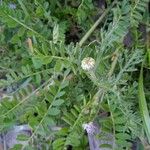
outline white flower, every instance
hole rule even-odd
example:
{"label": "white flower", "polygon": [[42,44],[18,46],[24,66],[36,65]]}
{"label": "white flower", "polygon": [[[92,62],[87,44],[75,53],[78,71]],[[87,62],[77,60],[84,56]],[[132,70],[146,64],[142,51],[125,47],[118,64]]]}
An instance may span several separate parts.
{"label": "white flower", "polygon": [[88,71],[92,70],[95,66],[95,60],[93,58],[89,57],[85,58],[84,58],[81,63],[81,66],[83,70]]}

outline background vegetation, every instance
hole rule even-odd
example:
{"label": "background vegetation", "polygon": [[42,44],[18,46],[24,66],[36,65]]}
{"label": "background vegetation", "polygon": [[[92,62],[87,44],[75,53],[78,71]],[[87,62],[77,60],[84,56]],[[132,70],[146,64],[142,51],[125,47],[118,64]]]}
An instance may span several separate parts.
{"label": "background vegetation", "polygon": [[[32,131],[31,136],[20,135],[19,139],[27,141],[29,145],[17,145],[12,149],[22,149],[31,150],[35,149],[50,150],[62,150],[67,149],[80,150],[89,149],[88,139],[82,125],[86,123],[95,122],[100,129],[100,133],[97,136],[98,140],[113,141],[113,144],[103,144],[99,146],[115,150],[146,149],[150,149],[150,119],[149,115],[150,105],[150,80],[149,75],[150,59],[149,30],[150,32],[149,17],[149,0],[45,0],[15,0],[11,1],[7,0],[1,0],[0,5],[0,109],[0,130],[2,134],[7,131],[15,125],[28,124]],[[82,60],[87,57],[92,57],[96,62],[94,69],[87,71],[82,69],[81,64]],[[107,134],[112,135],[113,139],[106,138]]]}

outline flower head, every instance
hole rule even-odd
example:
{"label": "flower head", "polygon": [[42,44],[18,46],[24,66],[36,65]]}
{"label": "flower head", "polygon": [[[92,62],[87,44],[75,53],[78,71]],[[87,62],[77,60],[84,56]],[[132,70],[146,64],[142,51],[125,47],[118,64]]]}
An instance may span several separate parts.
{"label": "flower head", "polygon": [[97,128],[94,124],[93,122],[89,122],[91,123],[87,123],[82,125],[83,129],[87,131],[88,134],[92,134],[92,135],[96,132]]}
{"label": "flower head", "polygon": [[87,57],[83,59],[81,63],[81,66],[83,70],[88,71],[92,70],[95,66],[95,60],[94,59],[90,57]]}

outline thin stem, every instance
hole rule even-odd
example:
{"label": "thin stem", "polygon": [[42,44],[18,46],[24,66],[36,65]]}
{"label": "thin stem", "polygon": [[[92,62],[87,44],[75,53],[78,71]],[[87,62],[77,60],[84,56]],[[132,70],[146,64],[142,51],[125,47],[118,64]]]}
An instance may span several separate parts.
{"label": "thin stem", "polygon": [[[23,80],[24,79],[28,78],[35,75],[46,72],[47,71],[51,71],[51,69],[45,69],[47,70],[42,70],[37,72],[31,73],[22,77],[20,75],[19,77],[21,78],[15,79],[12,81],[8,83],[4,84],[4,86],[9,86],[11,84],[16,83]],[[11,71],[11,70],[10,69],[10,71]]]}
{"label": "thin stem", "polygon": [[[53,104],[57,97],[57,95],[61,90],[61,85],[58,89],[58,90],[56,94],[53,99],[53,100],[49,106],[46,112],[40,121],[38,125],[38,127],[37,125],[34,131],[30,137],[27,142],[29,143],[34,137],[36,134],[38,130],[43,123],[48,114],[50,109],[52,108]],[[63,83],[65,81],[66,77],[67,76],[65,76],[62,82]],[[22,150],[26,149],[25,148],[25,144],[22,148]]]}
{"label": "thin stem", "polygon": [[19,107],[17,106],[19,106],[29,99],[29,98],[35,94],[42,88],[52,80],[52,78],[51,78],[45,82],[39,87],[26,97],[17,104],[12,108],[8,111],[7,112],[0,116],[0,118],[3,117],[7,116],[8,115],[14,110],[17,108]]}
{"label": "thin stem", "polygon": [[89,30],[83,37],[80,41],[79,44],[80,47],[82,47],[82,46],[87,39],[89,38],[92,33],[101,22],[111,9],[116,2],[117,1],[114,1],[111,6],[107,9],[105,11],[94,24]]}
{"label": "thin stem", "polygon": [[37,35],[37,36],[42,38],[43,40],[49,43],[50,42],[46,39],[44,38],[46,37],[44,37],[39,33],[33,29],[29,27],[25,24],[21,22],[16,18],[15,18],[12,16],[8,14],[4,14],[6,15],[13,20],[28,30],[32,32]]}
{"label": "thin stem", "polygon": [[115,132],[116,128],[115,130],[115,122],[113,114],[111,110],[111,105],[109,100],[107,96],[107,101],[110,112],[110,114],[112,122],[113,128],[113,148],[112,146],[113,150],[114,150],[115,146],[115,134],[116,136]]}

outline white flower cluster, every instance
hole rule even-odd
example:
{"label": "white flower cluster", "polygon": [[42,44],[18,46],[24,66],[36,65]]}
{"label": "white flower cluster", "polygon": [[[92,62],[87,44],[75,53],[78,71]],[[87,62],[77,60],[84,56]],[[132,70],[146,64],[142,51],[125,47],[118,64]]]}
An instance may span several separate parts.
{"label": "white flower cluster", "polygon": [[82,69],[86,71],[90,71],[90,70],[94,69],[95,65],[95,60],[94,59],[90,57],[87,57],[83,59],[81,63],[81,65]]}

